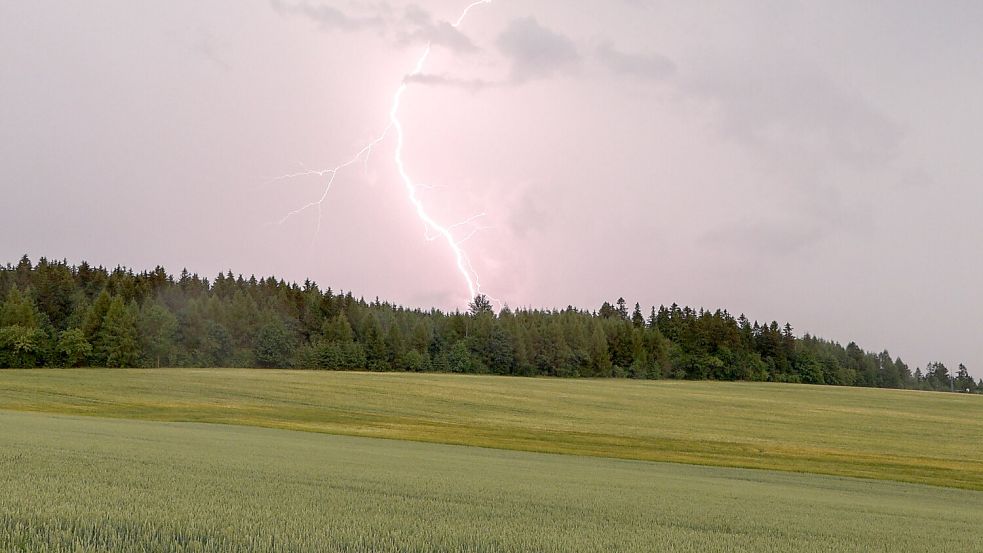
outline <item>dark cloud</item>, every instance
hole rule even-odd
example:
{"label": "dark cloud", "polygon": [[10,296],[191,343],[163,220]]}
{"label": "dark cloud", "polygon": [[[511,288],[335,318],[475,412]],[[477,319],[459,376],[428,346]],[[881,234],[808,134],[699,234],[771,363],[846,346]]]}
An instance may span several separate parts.
{"label": "dark cloud", "polygon": [[606,67],[613,72],[642,79],[657,80],[663,80],[673,75],[676,71],[676,65],[667,57],[657,54],[640,54],[621,52],[609,42],[604,42],[597,47],[595,51],[596,58]]}
{"label": "dark cloud", "polygon": [[400,16],[394,15],[392,8],[388,4],[380,3],[362,6],[360,16],[349,13],[332,6],[319,3],[306,1],[289,3],[283,0],[271,0],[273,8],[280,14],[303,16],[315,21],[326,31],[336,31],[349,32],[371,29],[379,31],[392,37],[396,43],[403,46],[411,44],[430,43],[459,53],[476,51],[476,47],[469,37],[447,22],[435,19],[430,12],[416,5],[408,5]]}
{"label": "dark cloud", "polygon": [[532,17],[513,19],[497,40],[498,49],[512,62],[512,81],[521,82],[550,76],[575,67],[580,63],[581,58],[576,45],[570,38],[542,26]]}
{"label": "dark cloud", "polygon": [[405,81],[409,83],[423,84],[429,86],[437,86],[457,88],[477,92],[485,89],[503,86],[510,83],[480,79],[470,79],[460,78],[444,74],[425,74],[410,75],[406,77]]}
{"label": "dark cloud", "polygon": [[335,7],[318,3],[307,2],[289,3],[282,0],[270,0],[274,10],[282,14],[298,15],[307,17],[315,21],[325,30],[355,31],[367,28],[381,29],[386,26],[386,20],[382,15],[376,14],[364,16],[350,15]]}
{"label": "dark cloud", "polygon": [[397,32],[399,42],[403,44],[416,43],[429,43],[447,48],[456,52],[470,52],[478,50],[470,38],[448,22],[435,20],[429,12],[418,6],[412,5],[406,8],[401,24],[402,29]]}
{"label": "dark cloud", "polygon": [[[407,77],[407,81],[432,86],[454,87],[476,92],[484,89],[518,85],[532,80],[546,78],[575,68],[582,60],[575,43],[570,38],[542,26],[532,17],[513,19],[497,39],[495,44],[511,65],[510,75],[507,79],[495,81],[476,79],[460,78],[452,75],[422,74]],[[422,15],[408,18],[421,27]]]}

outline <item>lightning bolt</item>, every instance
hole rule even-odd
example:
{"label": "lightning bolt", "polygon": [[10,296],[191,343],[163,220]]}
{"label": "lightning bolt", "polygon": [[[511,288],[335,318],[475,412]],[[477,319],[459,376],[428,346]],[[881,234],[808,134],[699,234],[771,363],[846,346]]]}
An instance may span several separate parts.
{"label": "lightning bolt", "polygon": [[[407,169],[403,155],[406,138],[406,134],[399,115],[403,97],[411,78],[421,74],[432,51],[432,43],[428,42],[412,71],[405,77],[394,94],[389,113],[389,124],[378,137],[368,143],[346,162],[327,170],[307,170],[278,177],[274,181],[286,180],[306,176],[314,176],[328,179],[320,198],[288,213],[279,221],[281,225],[293,217],[312,209],[317,209],[318,215],[316,234],[320,232],[323,206],[339,173],[361,161],[366,164],[374,149],[384,142],[390,133],[395,131],[397,141],[394,156],[394,161],[408,199],[418,217],[424,224],[427,241],[444,240],[454,256],[456,267],[467,287],[470,300],[481,294],[481,285],[477,274],[467,254],[461,245],[487,226],[477,228],[461,240],[454,238],[453,229],[472,223],[486,214],[482,213],[462,222],[448,226],[440,223],[432,217],[417,194],[418,188],[425,187],[414,182]],[[477,0],[468,5],[452,25],[455,29],[460,27],[472,10],[484,4],[490,4],[493,0]]]}

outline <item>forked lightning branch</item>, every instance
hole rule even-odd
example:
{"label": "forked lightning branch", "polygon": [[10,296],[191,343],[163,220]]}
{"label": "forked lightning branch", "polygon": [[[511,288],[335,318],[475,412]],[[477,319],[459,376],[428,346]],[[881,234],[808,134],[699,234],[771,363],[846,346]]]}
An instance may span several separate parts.
{"label": "forked lightning branch", "polygon": [[[427,239],[444,241],[453,254],[456,269],[466,285],[470,300],[481,294],[481,283],[468,255],[462,246],[474,233],[461,238],[455,237],[454,229],[480,218],[483,214],[472,217],[463,223],[447,225],[440,222],[432,216],[419,196],[418,191],[421,186],[415,182],[406,167],[404,152],[406,133],[399,116],[402,100],[411,78],[422,74],[432,51],[433,44],[428,42],[422,54],[411,71],[404,78],[395,93],[389,110],[388,125],[377,138],[371,141],[340,165],[329,169],[305,171],[281,176],[276,181],[305,176],[325,177],[327,181],[319,198],[286,214],[279,222],[284,223],[291,218],[309,210],[317,209],[317,233],[321,229],[322,210],[337,177],[342,171],[362,162],[367,163],[372,152],[394,132],[396,139],[394,162],[407,197],[416,215],[424,225]],[[452,26],[458,29],[474,9],[484,4],[489,4],[493,0],[479,0],[467,6]]]}

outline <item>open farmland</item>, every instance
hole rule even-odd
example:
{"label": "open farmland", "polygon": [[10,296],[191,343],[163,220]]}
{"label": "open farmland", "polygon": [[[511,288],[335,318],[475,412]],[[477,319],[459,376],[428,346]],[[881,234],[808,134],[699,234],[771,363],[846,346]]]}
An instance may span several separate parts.
{"label": "open farmland", "polygon": [[884,479],[983,490],[983,396],[883,390],[771,384],[658,381],[525,379],[439,375],[284,371],[175,369],[171,370],[68,370],[0,371],[0,409],[164,421],[207,422],[530,451],[753,468]]}
{"label": "open farmland", "polygon": [[153,551],[158,552],[347,552],[672,551],[677,552],[980,551],[983,494],[973,491],[832,477],[506,451],[337,436],[237,426],[117,420],[0,411],[0,551],[61,552]]}

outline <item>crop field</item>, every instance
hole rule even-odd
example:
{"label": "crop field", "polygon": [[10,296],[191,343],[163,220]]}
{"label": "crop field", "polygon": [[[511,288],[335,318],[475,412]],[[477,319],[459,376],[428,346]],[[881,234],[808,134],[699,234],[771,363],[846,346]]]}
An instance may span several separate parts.
{"label": "crop field", "polygon": [[0,551],[9,552],[407,552],[653,552],[850,552],[982,551],[983,492],[813,475],[522,452],[339,436],[242,426],[142,421],[0,411]]}
{"label": "crop field", "polygon": [[0,371],[0,409],[143,420],[216,423],[539,452],[775,470],[879,479],[983,490],[983,396],[797,385],[707,382],[527,379],[424,374],[381,374],[291,371],[174,369],[170,370],[60,370]]}

